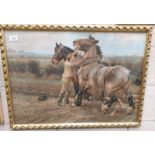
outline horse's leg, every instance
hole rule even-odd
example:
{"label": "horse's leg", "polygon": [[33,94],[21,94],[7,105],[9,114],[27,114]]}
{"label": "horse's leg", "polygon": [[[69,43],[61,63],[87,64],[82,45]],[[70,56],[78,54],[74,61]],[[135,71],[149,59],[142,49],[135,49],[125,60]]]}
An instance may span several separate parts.
{"label": "horse's leg", "polygon": [[110,97],[110,102],[109,100],[108,107],[110,108],[114,102],[118,101],[118,99],[113,92]]}
{"label": "horse's leg", "polygon": [[131,92],[128,93],[128,98],[129,106],[135,109],[135,105],[133,101],[133,98]]}
{"label": "horse's leg", "polygon": [[62,102],[64,103],[62,104],[69,104],[69,98],[70,92],[69,91],[65,92],[65,94]]}
{"label": "horse's leg", "polygon": [[104,113],[111,107],[113,103],[117,101],[117,98],[114,93],[117,89],[114,90],[114,88],[112,88],[112,84],[110,83],[106,83],[104,91],[104,94],[102,90],[102,95],[103,103],[101,107],[101,109]]}
{"label": "horse's leg", "polygon": [[77,106],[81,106],[82,102],[82,98],[86,85],[86,81],[81,78],[79,78],[79,89],[78,94],[74,102],[76,105]]}
{"label": "horse's leg", "polygon": [[110,89],[106,89],[109,87],[106,87],[104,91],[104,96],[102,96],[103,101],[101,106],[101,110],[104,114],[105,113],[108,111],[109,107],[109,104],[111,106],[110,102],[111,98],[110,97],[111,93],[111,89],[109,88]]}
{"label": "horse's leg", "polygon": [[111,112],[110,116],[114,116],[120,107],[120,106],[121,105],[117,104],[114,110]]}
{"label": "horse's leg", "polygon": [[79,90],[78,95],[77,95],[75,100],[74,103],[76,106],[81,106],[82,102],[83,89],[78,88],[80,89]]}
{"label": "horse's leg", "polygon": [[[92,101],[93,100],[92,96],[88,91],[90,88],[91,90],[91,87],[87,87],[87,89],[86,87],[83,93],[83,94],[86,98],[88,101]],[[92,99],[89,98],[90,96],[91,98]]]}
{"label": "horse's leg", "polygon": [[105,108],[106,111],[105,112],[111,107],[114,102],[118,101],[117,97],[113,94],[113,95],[110,96],[110,98],[105,97],[107,98],[104,100],[104,104],[102,106],[102,111],[105,111],[103,109]]}
{"label": "horse's leg", "polygon": [[[95,92],[97,95],[99,92],[97,88],[97,82],[96,84],[95,79],[89,79],[89,85],[86,86],[88,87],[85,87],[83,94],[86,96],[88,101],[94,100],[93,99],[91,93],[88,93],[88,90],[92,89],[96,91]],[[89,98],[90,96],[91,98],[92,99]],[[101,98],[101,95],[100,96]]]}
{"label": "horse's leg", "polygon": [[104,91],[100,89],[100,95],[99,96],[102,102],[104,102]]}
{"label": "horse's leg", "polygon": [[[118,102],[122,108],[123,109],[125,109],[124,103],[117,97],[116,97],[114,93],[111,93],[110,98],[110,100],[106,100],[106,102],[105,102],[109,109],[111,107],[114,102]],[[113,116],[117,111],[119,107],[118,104],[117,104],[115,108],[110,115],[111,116]]]}
{"label": "horse's leg", "polygon": [[74,84],[75,96],[78,94],[79,90],[79,84],[75,83]]}
{"label": "horse's leg", "polygon": [[129,91],[127,96],[129,107],[127,111],[128,114],[130,114],[134,112],[135,106],[131,92]]}
{"label": "horse's leg", "polygon": [[125,104],[123,103],[121,99],[117,98],[117,100],[123,110],[125,110]]}

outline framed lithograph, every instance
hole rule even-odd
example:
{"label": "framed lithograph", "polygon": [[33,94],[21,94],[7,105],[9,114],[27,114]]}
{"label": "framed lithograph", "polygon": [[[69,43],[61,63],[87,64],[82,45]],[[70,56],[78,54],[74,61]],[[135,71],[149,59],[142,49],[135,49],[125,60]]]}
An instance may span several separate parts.
{"label": "framed lithograph", "polygon": [[86,128],[109,127],[138,127],[141,123],[142,110],[144,97],[146,78],[151,39],[151,27],[135,26],[117,26],[87,25],[1,25],[0,30],[0,44],[3,66],[5,83],[9,114],[11,128],[16,129],[45,129],[54,128]]}

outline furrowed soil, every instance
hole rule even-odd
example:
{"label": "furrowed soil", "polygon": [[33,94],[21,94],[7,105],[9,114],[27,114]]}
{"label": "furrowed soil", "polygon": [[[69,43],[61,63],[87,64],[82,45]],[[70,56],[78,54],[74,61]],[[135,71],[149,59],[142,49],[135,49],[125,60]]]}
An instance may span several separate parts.
{"label": "furrowed soil", "polygon": [[[28,123],[58,123],[91,122],[127,122],[134,121],[136,118],[136,110],[133,114],[129,115],[125,113],[122,109],[119,109],[115,115],[114,116],[110,116],[111,112],[115,109],[116,103],[113,104],[113,105],[108,112],[109,113],[104,114],[101,111],[101,103],[99,100],[89,101],[85,100],[87,99],[83,99],[83,104],[79,107],[74,107],[70,105],[73,101],[73,94],[71,95],[70,100],[70,104],[65,104],[67,105],[61,106],[57,105],[58,95],[60,91],[61,87],[61,81],[59,80],[44,79],[40,78],[30,77],[31,76],[27,74],[23,74],[21,75],[17,73],[16,74],[12,74],[11,79],[11,86],[13,91],[12,97],[13,97],[15,121],[17,123],[23,123],[21,124]],[[45,94],[48,96],[47,100],[43,101],[39,101],[38,99],[41,94]],[[133,85],[132,88],[132,92],[137,92],[138,90],[137,86]]]}
{"label": "furrowed soil", "polygon": [[[21,124],[28,123],[57,123],[92,122],[126,122],[135,121],[136,117],[136,112],[130,115],[126,114],[121,108],[114,116],[110,116],[111,112],[115,109],[116,103],[113,104],[113,105],[108,112],[109,113],[104,114],[101,111],[101,102],[97,100],[92,101],[88,101],[85,99],[83,99],[83,104],[79,107],[74,107],[70,105],[73,101],[73,94],[71,95],[70,100],[70,104],[65,104],[67,105],[61,106],[57,105],[58,95],[60,91],[61,87],[61,81],[59,80],[41,79],[39,78],[37,79],[28,75],[25,77],[20,76],[17,74],[11,77],[12,88],[13,92],[12,97],[13,97],[15,121],[17,123],[23,123]],[[41,94],[45,94],[48,96],[47,100],[43,101],[39,101],[38,98]],[[134,92],[137,88],[134,84],[132,87],[133,91]]]}
{"label": "furrowed soil", "polygon": [[107,114],[103,114],[101,111],[101,104],[99,101],[91,102],[86,101],[84,98],[82,106],[78,107],[74,107],[70,105],[72,104],[67,104],[63,106],[59,106],[55,103],[57,103],[57,98],[55,97],[50,97],[45,101],[38,101],[38,96],[34,95],[27,95],[16,93],[12,95],[17,97],[15,98],[14,99],[14,106],[15,122],[24,124],[25,123],[64,123],[85,122],[127,122],[134,121],[135,119],[135,111],[133,114],[129,115],[124,112],[121,110],[114,115],[115,116],[110,116],[110,114],[115,107],[115,103],[111,108]]}
{"label": "furrowed soil", "polygon": [[[97,100],[89,101],[83,99],[82,106],[76,107],[70,106],[73,101],[73,92],[70,98],[70,103],[63,106],[58,106],[57,104],[58,96],[60,92],[61,86],[61,76],[54,75],[43,77],[37,77],[27,72],[23,73],[15,72],[11,72],[10,77],[13,101],[14,114],[15,118],[15,123],[24,124],[53,123],[64,123],[93,122],[132,122],[136,120],[137,110],[130,115],[127,114],[120,108],[114,116],[110,116],[111,112],[116,108],[116,102],[105,115],[101,110],[101,102]],[[131,92],[136,95],[139,94],[140,87],[134,84],[132,84],[131,88]],[[41,59],[38,59],[41,65],[41,70],[47,67],[50,61],[50,60],[46,61]],[[43,101],[38,101],[38,97],[43,94],[47,94],[48,99]],[[26,63],[29,59],[24,58],[19,60]],[[138,99],[134,100],[138,103]],[[11,59],[15,62],[16,60]]]}

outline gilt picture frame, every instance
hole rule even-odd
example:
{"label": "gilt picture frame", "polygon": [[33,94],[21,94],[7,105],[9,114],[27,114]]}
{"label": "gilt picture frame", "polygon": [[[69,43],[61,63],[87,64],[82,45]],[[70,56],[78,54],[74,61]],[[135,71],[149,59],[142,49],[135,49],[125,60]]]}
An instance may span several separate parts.
{"label": "gilt picture frame", "polygon": [[[3,73],[3,72],[1,60],[0,58],[0,124],[3,124],[4,122],[4,118],[3,109],[2,102],[1,89],[3,85],[2,84],[3,79],[2,81]],[[0,51],[1,52],[1,48]],[[1,56],[1,53],[0,54]]]}
{"label": "gilt picture frame", "polygon": [[0,45],[5,84],[10,123],[11,128],[16,130],[20,129],[34,129],[67,128],[87,128],[132,127],[139,127],[141,124],[145,89],[150,49],[151,44],[152,28],[149,26],[117,26],[95,25],[0,25]]}

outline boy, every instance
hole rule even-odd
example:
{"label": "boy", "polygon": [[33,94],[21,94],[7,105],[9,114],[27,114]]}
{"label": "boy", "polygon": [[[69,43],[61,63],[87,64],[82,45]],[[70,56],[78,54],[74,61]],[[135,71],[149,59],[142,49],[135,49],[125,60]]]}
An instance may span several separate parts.
{"label": "boy", "polygon": [[75,68],[75,63],[76,65],[75,60],[76,62],[75,57],[75,53],[71,54],[68,54],[68,55],[65,62],[64,63],[64,72],[62,78],[62,86],[59,97],[58,101],[58,105],[63,106],[61,105],[68,104],[69,102],[69,97],[72,83],[73,85],[74,83],[75,92],[78,88],[78,79],[77,74]]}

